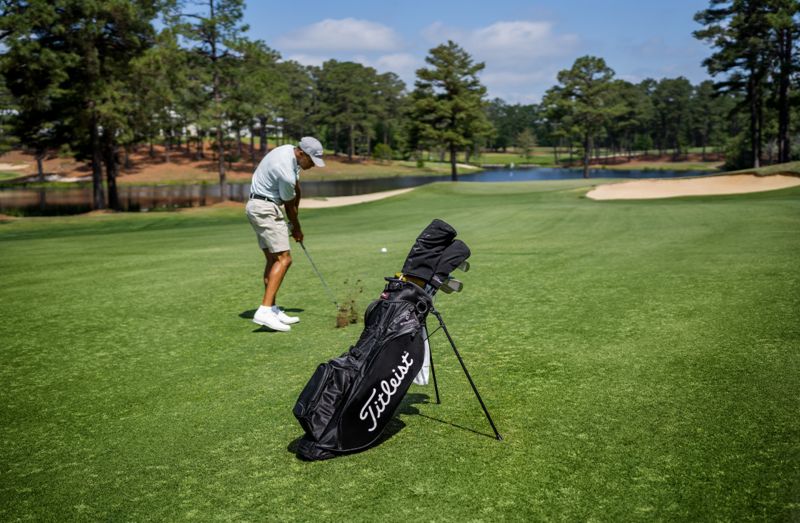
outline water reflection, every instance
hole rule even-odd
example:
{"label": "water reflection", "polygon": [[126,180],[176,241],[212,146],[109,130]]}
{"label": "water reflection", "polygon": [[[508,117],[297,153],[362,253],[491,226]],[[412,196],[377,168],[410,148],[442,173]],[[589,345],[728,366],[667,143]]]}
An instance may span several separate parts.
{"label": "water reflection", "polygon": [[[20,215],[52,215],[85,213],[92,210],[92,187],[83,185],[76,187],[0,188],[0,213]],[[221,200],[219,184],[199,184],[195,185],[122,186],[118,188],[121,211],[143,211],[181,207],[194,207],[212,205]],[[347,196],[371,193],[418,186],[433,182],[450,180],[450,174],[438,176],[423,176],[316,182],[301,182],[302,195],[309,198]],[[484,182],[580,179],[583,175],[582,170],[553,168],[505,169],[488,170],[472,174],[459,175],[459,180],[465,182]],[[589,172],[592,178],[670,178],[710,174],[704,171],[673,171],[596,169]],[[229,200],[246,202],[250,191],[250,183],[228,184]]]}

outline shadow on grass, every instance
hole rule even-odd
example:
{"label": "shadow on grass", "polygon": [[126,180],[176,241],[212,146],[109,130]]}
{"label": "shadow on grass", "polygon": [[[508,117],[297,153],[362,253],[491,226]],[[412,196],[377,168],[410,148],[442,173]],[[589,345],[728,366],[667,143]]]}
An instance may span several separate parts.
{"label": "shadow on grass", "polygon": [[[386,442],[397,434],[406,427],[405,423],[397,417],[397,414],[410,415],[418,415],[427,419],[431,420],[479,435],[495,439],[493,435],[483,433],[445,421],[434,418],[421,413],[415,404],[432,404],[431,399],[427,394],[411,393],[405,396],[402,401],[395,414],[379,438],[371,445],[361,450],[355,452],[343,453],[342,456],[349,454],[354,454],[367,451]],[[287,447],[287,451],[295,455],[299,461],[308,461],[298,454],[298,444],[302,436],[291,441]]]}
{"label": "shadow on grass", "polygon": [[431,420],[463,430],[479,435],[488,437],[492,439],[496,439],[494,435],[480,432],[449,422],[445,421],[423,414],[419,413],[420,416],[425,418]]}

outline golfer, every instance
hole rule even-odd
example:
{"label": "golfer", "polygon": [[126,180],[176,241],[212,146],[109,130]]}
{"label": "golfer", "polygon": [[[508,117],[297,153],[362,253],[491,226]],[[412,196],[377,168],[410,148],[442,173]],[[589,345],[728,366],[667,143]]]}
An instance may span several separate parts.
{"label": "golfer", "polygon": [[291,233],[295,241],[303,241],[304,237],[298,218],[298,207],[301,196],[299,184],[299,169],[308,170],[315,166],[325,167],[322,159],[323,149],[320,141],[312,137],[303,137],[297,147],[289,144],[275,148],[265,156],[254,173],[251,184],[251,193],[246,208],[247,217],[256,233],[259,246],[266,256],[266,267],[264,273],[265,294],[261,305],[254,315],[253,322],[278,331],[291,331],[289,324],[297,323],[300,318],[287,316],[275,303],[276,294],[292,261],[290,254],[289,231],[281,208],[282,204],[292,228]]}

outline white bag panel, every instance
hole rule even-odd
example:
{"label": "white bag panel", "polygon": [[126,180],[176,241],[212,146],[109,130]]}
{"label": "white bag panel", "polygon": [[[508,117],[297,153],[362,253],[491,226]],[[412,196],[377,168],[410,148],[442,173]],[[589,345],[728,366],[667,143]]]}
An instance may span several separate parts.
{"label": "white bag panel", "polygon": [[428,335],[426,327],[422,327],[422,333],[424,340],[424,358],[422,368],[414,380],[414,383],[418,385],[427,385],[429,381],[430,357],[430,349],[428,339]]}

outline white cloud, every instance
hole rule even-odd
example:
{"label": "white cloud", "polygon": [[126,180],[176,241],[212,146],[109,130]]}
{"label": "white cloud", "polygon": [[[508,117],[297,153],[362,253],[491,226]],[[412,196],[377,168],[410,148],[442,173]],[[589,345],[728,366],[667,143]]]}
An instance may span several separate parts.
{"label": "white cloud", "polygon": [[376,59],[370,59],[363,55],[354,56],[352,60],[366,66],[372,67],[378,71],[378,73],[392,72],[398,75],[406,84],[407,89],[412,90],[414,82],[416,70],[424,65],[424,60],[407,53],[395,53],[381,56]]}
{"label": "white cloud", "polygon": [[293,54],[286,57],[285,56],[285,60],[295,61],[305,66],[320,66],[330,58],[323,57],[323,56],[300,54]]}
{"label": "white cloud", "polygon": [[440,44],[451,39],[473,55],[477,59],[507,64],[513,61],[524,68],[525,63],[519,63],[518,60],[534,60],[546,57],[564,56],[575,52],[582,42],[576,34],[556,35],[553,30],[554,23],[526,21],[502,22],[470,31],[444,26],[439,21],[422,30],[421,35],[432,44]]}
{"label": "white cloud", "polygon": [[351,18],[340,20],[327,19],[305,27],[289,31],[277,37],[274,43],[275,48],[316,53],[353,52],[367,53],[372,52],[391,52],[399,49],[404,46],[403,38],[392,28],[379,23]]}
{"label": "white cloud", "polygon": [[557,75],[555,68],[551,67],[546,70],[539,70],[528,72],[503,70],[497,71],[491,70],[485,73],[481,78],[482,82],[488,86],[497,85],[527,85],[541,83],[555,84],[557,80]]}
{"label": "white cloud", "polygon": [[[508,22],[501,21],[485,27],[469,30],[445,26],[440,22],[435,22],[421,31],[421,36],[433,46],[452,40],[466,50],[477,62],[485,62],[486,66],[481,76],[482,83],[487,86],[490,95],[522,103],[532,103],[539,100],[544,91],[556,83],[557,72],[567,67],[582,45],[582,41],[577,34],[556,34],[553,21],[523,21]],[[528,94],[519,94],[528,90]],[[509,92],[511,87],[516,92]]]}
{"label": "white cloud", "polygon": [[[536,93],[502,92],[504,93],[498,93],[498,96],[503,99],[506,103],[527,105],[540,103],[542,96]],[[491,92],[489,98],[491,99],[496,98]]]}

